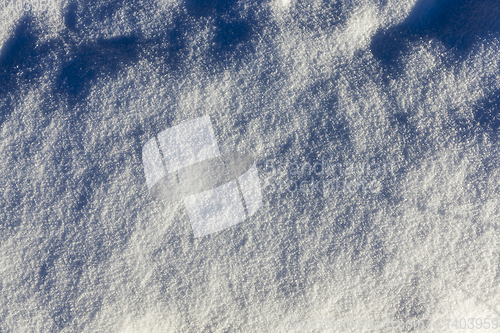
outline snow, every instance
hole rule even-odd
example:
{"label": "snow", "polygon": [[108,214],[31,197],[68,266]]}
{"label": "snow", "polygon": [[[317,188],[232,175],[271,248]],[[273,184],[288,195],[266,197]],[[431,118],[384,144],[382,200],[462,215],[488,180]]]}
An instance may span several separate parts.
{"label": "snow", "polygon": [[[0,332],[246,332],[335,331],[315,324],[358,320],[430,323],[439,320],[500,318],[500,151],[498,132],[500,125],[500,8],[496,0],[322,1],[199,1],[54,1],[49,9],[14,10],[3,6],[16,0],[0,1],[0,189]],[[149,191],[142,155],[147,143],[166,130],[197,118],[210,119],[220,156],[253,155],[256,167],[246,177],[258,175],[262,191],[262,207],[241,213],[236,225],[196,238],[183,200],[156,200]],[[336,167],[334,172],[319,175],[315,172],[291,173],[295,166],[314,165],[325,161]],[[243,199],[260,196],[251,186]],[[461,329],[441,326],[433,331],[447,332]],[[369,331],[367,324],[350,331]],[[493,331],[477,324],[475,331]],[[145,169],[157,170],[158,161]],[[324,184],[342,184],[325,190]]]}

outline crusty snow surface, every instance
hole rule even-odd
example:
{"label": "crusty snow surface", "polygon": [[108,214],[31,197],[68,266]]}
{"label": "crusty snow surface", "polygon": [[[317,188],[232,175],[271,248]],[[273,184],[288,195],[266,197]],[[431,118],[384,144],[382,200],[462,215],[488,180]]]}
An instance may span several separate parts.
{"label": "crusty snow surface", "polygon": [[[354,321],[423,322],[429,325],[436,320],[500,318],[500,5],[498,0],[289,0],[53,1],[43,8],[34,6],[12,7],[22,0],[1,0],[0,15],[0,332],[242,332],[397,331],[366,326],[336,328],[331,322]],[[148,191],[141,158],[142,145],[165,129],[205,115],[211,119],[221,154],[250,154],[255,158],[263,195],[262,206],[250,219],[219,232],[195,239],[184,203],[155,201]],[[434,332],[465,331],[441,324]],[[474,320],[474,331],[495,331],[478,325]]]}

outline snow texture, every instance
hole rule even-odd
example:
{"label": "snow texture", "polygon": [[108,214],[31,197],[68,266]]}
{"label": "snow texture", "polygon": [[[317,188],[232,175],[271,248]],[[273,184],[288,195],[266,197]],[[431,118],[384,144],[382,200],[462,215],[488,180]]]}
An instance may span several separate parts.
{"label": "snow texture", "polygon": [[[324,323],[359,319],[430,323],[437,319],[500,318],[500,19],[499,0],[337,0],[239,0],[103,1],[63,0],[1,0],[0,5],[0,289],[0,332],[306,332],[335,331]],[[262,189],[262,205],[250,218],[223,230],[196,238],[183,200],[155,200],[147,189],[156,179],[157,164],[148,165],[152,179],[146,178],[142,157],[143,149],[157,155],[147,144],[160,132],[199,117],[210,118],[220,155],[252,154]],[[343,331],[369,331],[368,325]],[[475,331],[494,331],[476,324]],[[455,331],[441,326],[435,332]]]}

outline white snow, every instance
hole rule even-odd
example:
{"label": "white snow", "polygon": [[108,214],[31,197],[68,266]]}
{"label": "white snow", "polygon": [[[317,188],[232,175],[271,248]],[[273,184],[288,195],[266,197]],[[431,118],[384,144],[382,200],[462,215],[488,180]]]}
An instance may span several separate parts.
{"label": "white snow", "polygon": [[[319,322],[367,320],[407,322],[464,319],[500,318],[500,168],[498,128],[488,129],[498,121],[500,94],[500,50],[498,25],[492,15],[479,18],[466,14],[477,6],[463,0],[463,11],[450,7],[467,24],[472,42],[467,47],[453,46],[450,40],[458,37],[451,19],[426,34],[398,38],[376,34],[400,27],[418,1],[239,1],[228,7],[220,1],[161,1],[56,2],[57,10],[10,14],[0,8],[0,157],[0,332],[246,332],[335,331],[315,326]],[[241,153],[254,155],[261,185],[263,205],[244,221],[226,229],[196,239],[184,202],[156,202],[149,194],[142,159],[143,146],[162,131],[198,117],[210,117],[220,155]],[[338,175],[288,175],[291,163],[313,165],[323,159],[340,165]],[[350,189],[325,191],[311,188],[311,182],[336,181],[372,184],[370,191]],[[349,165],[390,165],[389,171],[376,174],[348,171]],[[303,182],[308,191],[268,190],[272,184]],[[404,44],[394,55],[377,56],[373,40],[380,41],[382,50]],[[498,13],[493,0],[486,0],[478,13]],[[283,165],[271,175],[266,161]],[[434,332],[464,331],[442,326]],[[477,24],[488,31],[483,35],[473,29]],[[433,8],[429,1],[422,1],[421,8]],[[368,331],[366,325],[350,331]]]}

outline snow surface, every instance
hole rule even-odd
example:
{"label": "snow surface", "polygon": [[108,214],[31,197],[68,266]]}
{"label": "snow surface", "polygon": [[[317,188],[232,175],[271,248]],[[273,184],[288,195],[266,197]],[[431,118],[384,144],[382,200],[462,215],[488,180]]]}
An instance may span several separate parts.
{"label": "snow surface", "polygon": [[[335,331],[317,322],[365,320],[406,321],[500,317],[500,11],[499,0],[387,0],[327,1],[317,0],[229,1],[203,0],[143,1],[52,1],[46,8],[7,7],[20,0],[3,0],[0,4],[0,189],[0,332],[250,332]],[[211,119],[221,154],[252,154],[255,158],[263,193],[263,205],[250,219],[217,233],[195,239],[183,202],[156,202],[149,194],[141,158],[143,146],[158,133],[188,120],[206,116]],[[458,331],[441,326],[436,332]],[[366,324],[351,331],[368,331]]]}

